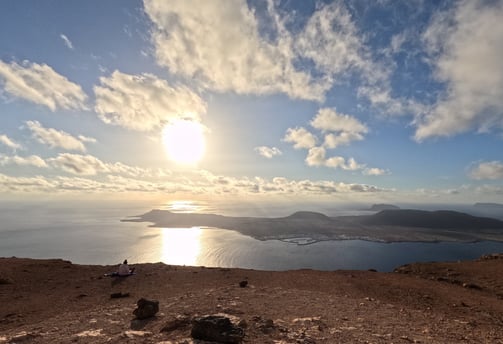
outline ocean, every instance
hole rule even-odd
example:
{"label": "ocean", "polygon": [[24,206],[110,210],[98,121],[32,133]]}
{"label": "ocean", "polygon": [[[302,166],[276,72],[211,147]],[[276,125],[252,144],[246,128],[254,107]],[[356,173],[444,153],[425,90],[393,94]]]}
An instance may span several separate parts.
{"label": "ocean", "polygon": [[125,218],[145,213],[153,208],[166,209],[178,212],[214,213],[232,216],[285,216],[297,210],[317,210],[330,216],[356,214],[361,211],[348,208],[335,208],[325,204],[297,205],[294,210],[291,204],[260,206],[243,203],[238,204],[181,201],[163,204],[92,203],[88,202],[66,203],[0,203],[0,257],[61,258],[79,264],[114,265],[126,259],[131,263],[163,262],[167,264],[215,267],[234,267],[267,270],[315,269],[322,270],[348,269],[390,271],[403,264],[421,261],[452,261],[473,259],[485,254],[503,251],[503,243],[486,241],[475,243],[383,243],[360,240],[325,241],[304,245],[277,240],[259,241],[231,230],[201,227],[185,228],[159,228],[149,227],[150,223],[121,222]]}

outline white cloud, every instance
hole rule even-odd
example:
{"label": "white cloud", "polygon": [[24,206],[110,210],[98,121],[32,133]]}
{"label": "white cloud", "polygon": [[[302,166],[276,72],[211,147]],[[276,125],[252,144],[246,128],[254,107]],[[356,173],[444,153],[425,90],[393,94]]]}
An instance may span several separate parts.
{"label": "white cloud", "polygon": [[357,118],[344,114],[337,113],[335,109],[325,108],[321,108],[316,115],[310,123],[314,128],[321,130],[324,132],[329,131],[339,132],[362,133],[367,133],[368,129],[366,125],[360,122]]}
{"label": "white cloud", "polygon": [[41,158],[39,156],[33,155],[25,157],[17,156],[0,156],[0,165],[6,165],[11,164],[23,166],[33,166],[37,167],[44,168],[48,167],[47,163]]}
{"label": "white cloud", "polygon": [[288,128],[284,138],[282,139],[286,142],[294,143],[294,149],[303,149],[301,148],[308,149],[312,148],[316,145],[317,139],[313,134],[302,127],[298,127],[294,128]]}
{"label": "white cloud", "polygon": [[482,162],[472,168],[469,173],[470,178],[478,180],[496,180],[503,179],[503,162],[499,161],[492,161],[488,162]]}
{"label": "white cloud", "polygon": [[453,9],[437,14],[422,36],[430,54],[430,61],[435,69],[435,77],[446,85],[446,91],[440,95],[430,111],[424,116],[418,117],[414,123],[418,126],[414,137],[418,141],[437,136],[450,136],[471,130],[482,132],[503,128],[503,70],[501,63],[503,56],[503,47],[501,43],[503,35],[503,1],[464,1],[458,2]]}
{"label": "white cloud", "polygon": [[93,156],[89,155],[72,154],[68,153],[62,153],[55,158],[51,158],[47,160],[53,167],[59,168],[65,171],[73,174],[82,175],[95,175],[98,173],[109,172],[107,165],[97,158]]}
{"label": "white cloud", "polygon": [[364,136],[362,136],[368,132],[367,126],[354,117],[344,114],[337,113],[335,109],[324,108],[319,110],[317,114],[310,123],[313,127],[322,131],[323,132],[333,132],[326,135],[324,145],[328,148],[335,148],[340,145],[346,145],[353,141],[363,140]]}
{"label": "white cloud", "polygon": [[260,154],[262,156],[269,159],[273,158],[275,156],[280,155],[282,154],[281,150],[280,150],[276,147],[258,146],[260,147],[255,147],[255,149],[254,150]]}
{"label": "white cloud", "polygon": [[100,174],[117,174],[130,177],[141,178],[162,178],[171,177],[171,172],[167,170],[161,169],[142,168],[140,167],[127,165],[120,162],[111,163],[105,162],[94,156],[90,155],[86,155],[66,153],[63,153],[54,158],[47,159],[47,162],[53,167],[77,175],[86,175],[90,176]]}
{"label": "white cloud", "polygon": [[83,142],[96,143],[97,141],[96,139],[92,137],[88,137],[83,135],[78,135],[78,139]]}
{"label": "white cloud", "polygon": [[343,157],[336,156],[338,157],[332,157],[326,160],[325,165],[325,166],[335,168],[340,168],[344,170],[354,171],[363,169],[366,166],[356,162],[354,158],[350,158],[346,161]]}
{"label": "white cloud", "polygon": [[389,175],[391,171],[387,170],[378,168],[367,168],[363,170],[363,174],[365,175],[374,176]]}
{"label": "white cloud", "polygon": [[[291,97],[314,100],[322,100],[326,91],[331,88],[335,80],[334,76],[345,76],[356,70],[364,75],[364,79],[372,83],[386,75],[384,69],[372,62],[371,57],[364,45],[348,11],[338,3],[323,6],[319,6],[304,28],[299,32],[288,32],[285,24],[294,14],[282,15],[276,10],[274,2],[268,1],[267,17],[264,22],[255,15],[255,9],[250,8],[245,0],[229,2],[224,0],[203,2],[195,6],[189,2],[174,1],[146,0],[145,11],[154,24],[151,37],[155,47],[155,55],[159,64],[168,68],[171,72],[195,79],[202,86],[223,92],[230,91],[238,93],[253,94],[285,93]],[[314,70],[301,70],[294,64],[300,59],[313,61]],[[272,32],[273,39],[261,35],[260,25],[267,25],[267,30]]]}
{"label": "white cloud", "polygon": [[308,153],[305,159],[306,165],[313,167],[326,167],[336,169],[341,169],[347,171],[361,171],[365,175],[372,175],[376,176],[380,175],[389,174],[389,171],[377,168],[367,168],[366,164],[360,164],[353,158],[346,159],[346,158],[340,156],[326,157],[326,151],[324,147],[314,147],[309,149]]}
{"label": "white cloud", "polygon": [[350,184],[325,180],[292,180],[282,177],[267,179],[257,177],[251,178],[237,178],[215,175],[207,171],[199,171],[188,176],[183,174],[171,175],[168,179],[153,181],[131,178],[115,175],[108,175],[105,181],[97,181],[89,178],[56,176],[50,178],[41,176],[29,177],[13,177],[0,173],[0,193],[57,193],[61,194],[75,192],[82,196],[82,192],[98,195],[124,193],[139,193],[156,195],[175,194],[190,194],[194,195],[210,193],[215,196],[244,195],[276,195],[297,196],[301,195],[306,197],[331,196],[338,194],[344,194],[386,192],[390,190],[380,188],[372,185],[358,184]]}
{"label": "white cloud", "polygon": [[7,136],[5,135],[0,135],[0,143],[14,150],[18,150],[23,149],[22,145],[19,145],[21,144],[15,142]]}
{"label": "white cloud", "polygon": [[[292,62],[294,56],[292,51],[290,35],[279,26],[277,42],[270,42],[260,37],[257,17],[244,1],[204,1],[195,6],[189,2],[178,1],[172,2],[148,0],[145,3],[145,10],[154,24],[152,37],[155,47],[155,55],[159,64],[165,66],[172,72],[196,79],[206,87],[224,92],[228,91],[247,94],[285,93],[294,98],[321,99],[327,88],[327,84],[314,83],[310,75],[295,68]],[[276,25],[281,25],[281,21],[276,21]]]}
{"label": "white cloud", "polygon": [[75,150],[84,152],[86,149],[83,143],[78,139],[67,133],[63,131],[59,131],[55,129],[51,128],[45,128],[37,121],[27,121],[26,124],[29,130],[31,130],[34,138],[41,143],[45,144],[53,148],[57,147],[69,150]]}
{"label": "white cloud", "polygon": [[66,47],[70,49],[70,50],[74,50],[74,47],[72,43],[69,38],[65,35],[64,34],[60,34],[60,37],[63,41]]}
{"label": "white cloud", "polygon": [[326,150],[322,147],[314,147],[309,149],[308,154],[305,160],[306,164],[309,166],[324,166],[326,162],[325,159]]}
{"label": "white cloud", "polygon": [[9,192],[18,193],[51,192],[57,191],[56,186],[53,181],[41,176],[31,177],[14,177],[3,174],[0,173],[0,191],[3,193]]}
{"label": "white cloud", "polygon": [[304,29],[297,38],[295,44],[298,54],[303,57],[312,60],[319,70],[324,71],[330,75],[344,75],[356,70],[362,73],[365,81],[373,83],[386,77],[387,72],[383,68],[372,61],[370,54],[363,41],[353,21],[349,12],[341,2],[333,2],[330,4],[322,6],[313,13]]}
{"label": "white cloud", "polygon": [[186,87],[172,87],[165,81],[151,74],[133,75],[125,74],[115,70],[109,77],[100,77],[101,85],[93,87],[96,95],[96,103],[95,110],[105,123],[119,125],[131,129],[142,131],[155,129],[172,120],[182,118],[200,120],[200,116],[206,112],[206,104],[201,98]]}
{"label": "white cloud", "polygon": [[53,111],[57,109],[82,110],[87,109],[85,104],[87,97],[80,86],[70,81],[65,77],[57,73],[49,66],[45,64],[30,63],[29,61],[25,61],[20,65],[15,62],[8,64],[0,60],[0,79],[3,79],[3,84],[5,91],[13,96],[47,107]]}

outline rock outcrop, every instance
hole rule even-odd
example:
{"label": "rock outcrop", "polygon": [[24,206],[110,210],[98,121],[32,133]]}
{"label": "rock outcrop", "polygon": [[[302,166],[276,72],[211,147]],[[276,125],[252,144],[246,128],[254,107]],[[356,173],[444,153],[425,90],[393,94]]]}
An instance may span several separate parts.
{"label": "rock outcrop", "polygon": [[144,298],[142,298],[137,301],[137,307],[133,312],[137,319],[146,319],[155,316],[155,315],[159,310],[159,302],[156,300],[148,300]]}
{"label": "rock outcrop", "polygon": [[217,315],[210,315],[193,319],[192,324],[191,336],[195,339],[218,342],[219,343],[241,343],[244,337],[244,330],[241,328],[232,324],[229,318]]}

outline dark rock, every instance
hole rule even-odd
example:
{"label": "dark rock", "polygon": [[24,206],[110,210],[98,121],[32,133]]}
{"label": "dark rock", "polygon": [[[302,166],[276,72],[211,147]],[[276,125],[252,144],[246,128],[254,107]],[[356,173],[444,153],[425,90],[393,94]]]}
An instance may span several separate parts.
{"label": "dark rock", "polygon": [[503,259],[503,253],[494,253],[492,254],[484,255],[480,257],[477,261],[482,261],[498,259]]}
{"label": "dark rock", "polygon": [[121,298],[128,297],[131,295],[128,293],[116,292],[118,293],[112,293],[110,296],[110,298]]}
{"label": "dark rock", "polygon": [[0,277],[0,285],[11,284],[14,282],[10,279],[6,277]]}
{"label": "dark rock", "polygon": [[462,285],[464,288],[480,290],[482,289],[481,287],[475,284],[471,283],[463,283]]}
{"label": "dark rock", "polygon": [[239,286],[242,288],[244,288],[248,285],[248,281],[246,280],[241,281],[239,282]]}
{"label": "dark rock", "polygon": [[133,312],[137,319],[145,319],[151,317],[153,317],[159,310],[159,302],[156,300],[149,300],[142,298],[137,301],[137,306],[138,306]]}
{"label": "dark rock", "polygon": [[263,333],[268,334],[274,332],[274,323],[272,319],[264,319],[259,322],[258,327]]}
{"label": "dark rock", "polygon": [[210,341],[214,341],[220,343],[241,343],[244,337],[244,331],[243,329],[232,324],[229,318],[222,316],[210,315],[193,319],[192,326],[191,336],[195,339]]}
{"label": "dark rock", "polygon": [[377,272],[377,270],[372,268],[367,270],[370,272]]}

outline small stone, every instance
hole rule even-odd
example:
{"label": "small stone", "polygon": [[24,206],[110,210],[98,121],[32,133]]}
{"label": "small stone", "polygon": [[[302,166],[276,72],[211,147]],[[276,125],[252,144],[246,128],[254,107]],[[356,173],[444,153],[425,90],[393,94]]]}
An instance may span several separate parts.
{"label": "small stone", "polygon": [[244,288],[248,285],[248,281],[246,280],[241,281],[239,282],[239,286],[242,288]]}

